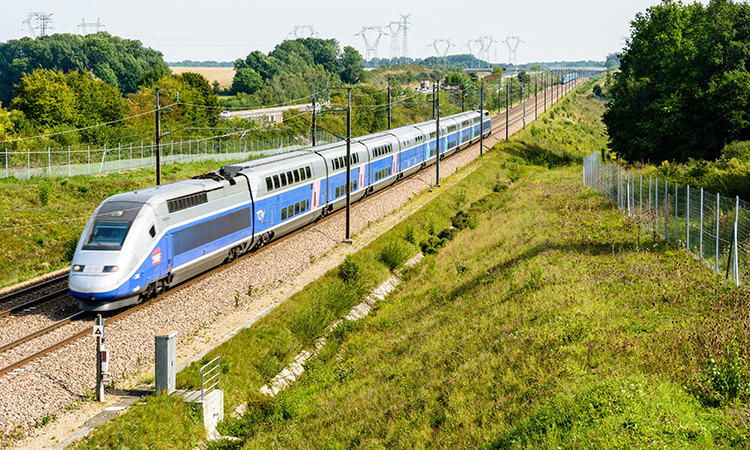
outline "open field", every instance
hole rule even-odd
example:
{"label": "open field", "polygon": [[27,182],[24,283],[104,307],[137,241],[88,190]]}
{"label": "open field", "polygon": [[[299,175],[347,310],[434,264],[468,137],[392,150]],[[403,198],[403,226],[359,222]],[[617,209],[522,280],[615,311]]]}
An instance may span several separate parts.
{"label": "open field", "polygon": [[234,67],[170,67],[173,73],[178,74],[189,72],[197,73],[203,75],[212,85],[215,80],[219,82],[221,89],[227,89],[231,87],[234,75]]}

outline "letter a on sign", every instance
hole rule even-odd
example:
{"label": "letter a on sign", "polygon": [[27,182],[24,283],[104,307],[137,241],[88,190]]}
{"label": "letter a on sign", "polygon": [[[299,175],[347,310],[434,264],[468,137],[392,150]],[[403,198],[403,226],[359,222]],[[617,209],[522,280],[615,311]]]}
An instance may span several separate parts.
{"label": "letter a on sign", "polygon": [[93,327],[93,336],[99,337],[103,337],[104,335],[104,325],[96,325],[96,323]]}

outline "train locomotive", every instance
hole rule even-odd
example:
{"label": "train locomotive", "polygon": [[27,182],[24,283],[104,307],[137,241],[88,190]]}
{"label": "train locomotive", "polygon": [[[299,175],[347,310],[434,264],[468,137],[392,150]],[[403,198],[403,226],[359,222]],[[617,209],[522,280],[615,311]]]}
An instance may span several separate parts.
{"label": "train locomotive", "polygon": [[[273,240],[323,217],[344,206],[346,199],[346,142],[340,141],[282,154],[224,166],[215,172],[189,179],[115,195],[104,201],[94,212],[83,231],[73,258],[69,275],[69,291],[79,302],[80,309],[91,311],[108,311],[139,303],[207,270],[267,244]],[[428,121],[353,139],[351,143],[350,197],[354,202],[436,162],[436,121]],[[481,120],[486,137],[491,133],[491,120],[488,111],[471,111],[440,118],[440,158],[449,155],[479,140]]]}

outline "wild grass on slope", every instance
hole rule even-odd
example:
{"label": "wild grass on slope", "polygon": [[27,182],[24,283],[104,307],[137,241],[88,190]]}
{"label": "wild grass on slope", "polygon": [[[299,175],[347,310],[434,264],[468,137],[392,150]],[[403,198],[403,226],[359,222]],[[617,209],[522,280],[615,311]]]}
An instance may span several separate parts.
{"label": "wild grass on slope", "polygon": [[[595,194],[581,188],[577,169],[563,169],[522,176],[509,190],[493,193],[481,186],[458,186],[454,189],[481,189],[497,207],[483,211],[475,229],[462,232],[413,273],[397,295],[379,304],[376,315],[351,328],[314,362],[299,384],[274,399],[253,398],[250,411],[240,421],[227,421],[224,431],[244,438],[243,449],[268,448],[634,448],[647,445],[663,448],[715,448],[747,444],[747,431],[741,424],[747,392],[733,399],[734,409],[720,383],[712,384],[708,356],[715,352],[727,374],[726,344],[732,342],[743,350],[747,339],[742,325],[727,326],[713,308],[727,310],[728,299],[744,306],[746,293],[724,285],[683,251],[670,249],[630,223]],[[743,361],[734,374],[747,374]],[[499,166],[486,163],[482,169],[497,170]],[[716,306],[717,293],[727,299]]]}

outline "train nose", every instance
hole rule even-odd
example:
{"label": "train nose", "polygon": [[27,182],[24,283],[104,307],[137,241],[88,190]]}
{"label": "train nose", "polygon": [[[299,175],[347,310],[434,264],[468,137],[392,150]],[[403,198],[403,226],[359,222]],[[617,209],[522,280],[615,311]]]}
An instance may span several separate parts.
{"label": "train nose", "polygon": [[68,282],[70,291],[76,298],[104,300],[115,297],[117,288],[117,277],[110,275],[106,275],[70,274]]}

